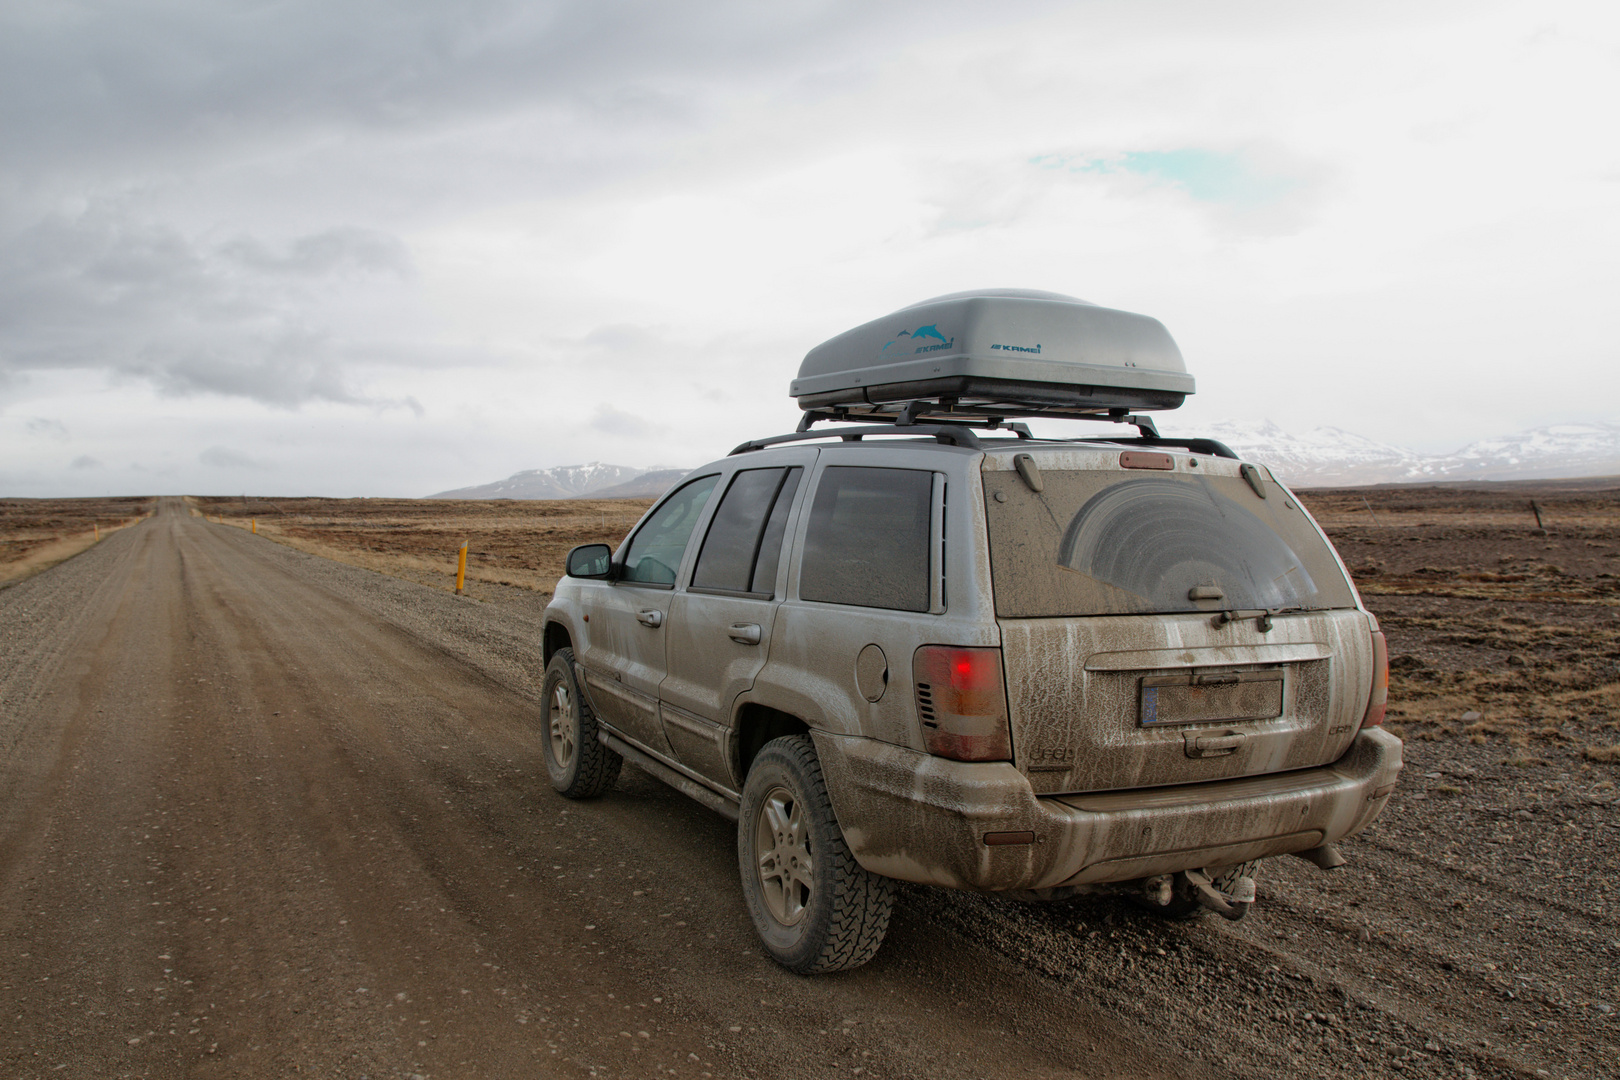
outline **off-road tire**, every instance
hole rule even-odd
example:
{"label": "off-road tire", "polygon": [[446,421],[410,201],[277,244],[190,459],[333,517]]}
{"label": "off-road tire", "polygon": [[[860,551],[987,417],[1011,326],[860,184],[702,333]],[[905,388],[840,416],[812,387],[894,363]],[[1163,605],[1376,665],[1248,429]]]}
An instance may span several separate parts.
{"label": "off-road tire", "polygon": [[[1190,921],[1198,919],[1210,912],[1198,900],[1193,890],[1178,881],[1169,905],[1159,905],[1147,899],[1133,896],[1132,900],[1141,908],[1161,918],[1173,921]],[[1224,867],[1220,874],[1210,879],[1216,888],[1224,891],[1230,882],[1241,876],[1254,877],[1261,860]],[[1238,913],[1237,921],[1241,920],[1253,905],[1246,903],[1237,907]]]}
{"label": "off-road tire", "polygon": [[566,647],[557,650],[547,667],[543,684],[542,743],[546,766],[553,788],[569,799],[593,798],[612,788],[622,768],[622,757],[599,741],[597,721],[576,681],[572,649]]}
{"label": "off-road tire", "polygon": [[[738,828],[738,854],[744,899],[766,951],[783,966],[799,974],[817,974],[852,969],[869,961],[880,948],[890,921],[894,897],[893,881],[863,869],[850,852],[834,815],[811,737],[799,734],[769,741],[754,759],[742,792]],[[761,851],[761,831],[773,833],[768,799],[780,822],[784,808],[792,813],[811,867],[809,884],[794,882],[792,890],[799,906],[798,917],[786,923],[772,908],[785,906],[778,860],[793,843]]]}

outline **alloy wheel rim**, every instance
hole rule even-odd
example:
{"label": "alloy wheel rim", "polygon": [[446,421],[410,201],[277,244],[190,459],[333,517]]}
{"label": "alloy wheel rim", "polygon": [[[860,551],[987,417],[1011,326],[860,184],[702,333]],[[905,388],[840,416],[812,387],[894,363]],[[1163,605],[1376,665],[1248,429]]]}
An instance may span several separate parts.
{"label": "alloy wheel rim", "polygon": [[575,749],[571,697],[567,686],[560,682],[553,688],[549,722],[552,756],[559,767],[565,769],[571,765]]}
{"label": "alloy wheel rim", "polygon": [[767,792],[755,817],[755,846],[759,879],[766,904],[775,921],[785,926],[795,925],[804,917],[814,884],[814,867],[806,817],[801,801],[787,788],[778,786]]}

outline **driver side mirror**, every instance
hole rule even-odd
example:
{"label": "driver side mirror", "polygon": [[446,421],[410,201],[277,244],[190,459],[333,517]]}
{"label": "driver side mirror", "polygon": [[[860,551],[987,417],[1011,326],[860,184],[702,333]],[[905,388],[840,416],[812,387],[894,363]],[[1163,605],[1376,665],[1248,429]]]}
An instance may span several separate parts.
{"label": "driver side mirror", "polygon": [[594,579],[605,579],[610,576],[611,568],[612,549],[606,544],[588,544],[576,547],[569,551],[566,561],[566,574],[571,577]]}

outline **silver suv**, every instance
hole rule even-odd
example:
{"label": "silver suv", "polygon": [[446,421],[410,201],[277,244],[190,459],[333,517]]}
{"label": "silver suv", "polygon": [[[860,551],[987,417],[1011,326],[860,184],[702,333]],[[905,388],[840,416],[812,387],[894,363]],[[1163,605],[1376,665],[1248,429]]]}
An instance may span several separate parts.
{"label": "silver suv", "polygon": [[[546,615],[545,756],[554,788],[583,799],[610,789],[625,758],[736,821],[743,896],[768,952],[793,971],[842,970],[868,961],[884,939],[896,880],[1046,899],[1119,892],[1162,914],[1242,916],[1254,899],[1254,867],[1261,858],[1295,853],[1327,869],[1343,862],[1333,843],[1364,828],[1385,805],[1401,766],[1401,743],[1381,729],[1388,672],[1383,638],[1321,529],[1283,484],[1214,441],[1160,439],[1147,418],[1089,400],[1051,402],[1029,387],[989,386],[944,368],[955,394],[863,378],[857,403],[816,401],[817,350],[794,388],[810,406],[800,432],[750,443],[691,474],[652,508],[619,548],[576,547]],[[977,293],[929,302],[952,311],[974,308],[983,339],[958,344],[937,310],[888,317],[913,349],[919,326],[971,360],[1030,320],[1010,300],[1073,307],[1082,303],[1046,294]],[[1133,423],[1139,434],[1043,441],[1005,419],[1016,413]],[[1148,404],[1164,408],[1163,385],[1146,387]],[[826,418],[852,423],[829,431],[812,427]],[[871,350],[831,342],[859,360]]]}

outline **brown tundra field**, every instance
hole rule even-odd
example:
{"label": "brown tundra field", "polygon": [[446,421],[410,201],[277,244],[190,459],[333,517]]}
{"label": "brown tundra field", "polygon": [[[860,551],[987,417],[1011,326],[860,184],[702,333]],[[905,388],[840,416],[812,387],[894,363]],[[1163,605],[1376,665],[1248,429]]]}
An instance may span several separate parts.
{"label": "brown tundra field", "polygon": [[[1020,1077],[1620,1078],[1620,479],[1303,491],[1387,634],[1392,660],[1388,726],[1406,739],[1406,768],[1386,813],[1344,848],[1350,864],[1329,874],[1289,857],[1262,866],[1259,902],[1243,921],[1162,922],[1110,898],[1036,905],[906,886],[885,948],[866,969],[820,980],[788,976],[760,954],[738,896],[731,825],[633,769],[601,801],[568,805],[546,785],[536,725],[541,611],[571,545],[622,539],[647,501],[473,502],[368,499],[0,500],[0,1076],[137,1076]],[[467,595],[452,596],[457,547],[469,549]]]}

